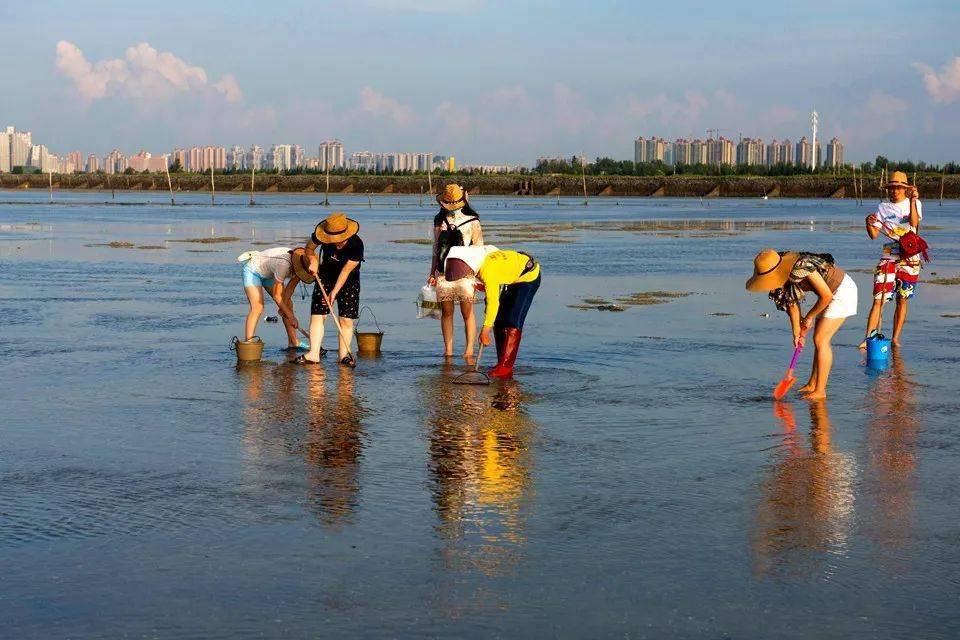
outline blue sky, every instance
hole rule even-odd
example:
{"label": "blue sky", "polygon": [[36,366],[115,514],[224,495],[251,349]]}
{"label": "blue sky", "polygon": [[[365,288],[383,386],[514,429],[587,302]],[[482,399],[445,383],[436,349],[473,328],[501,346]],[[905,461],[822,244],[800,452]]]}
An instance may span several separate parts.
{"label": "blue sky", "polygon": [[808,131],[809,110],[818,109],[824,136],[838,135],[846,144],[848,160],[867,159],[880,153],[896,158],[956,160],[960,127],[960,2],[922,0],[896,6],[855,0],[788,2],[569,2],[478,0],[333,0],[325,2],[167,1],[163,3],[63,2],[20,3],[5,15],[4,38],[0,39],[0,120],[27,130],[57,153],[75,149],[102,154],[115,146],[132,153],[141,148],[156,152],[192,144],[301,143],[314,156],[319,140],[339,136],[348,149],[428,151],[455,154],[463,163],[533,162],[537,155],[583,153],[629,158],[636,135],[704,136],[706,127],[723,129],[726,136],[799,137]]}

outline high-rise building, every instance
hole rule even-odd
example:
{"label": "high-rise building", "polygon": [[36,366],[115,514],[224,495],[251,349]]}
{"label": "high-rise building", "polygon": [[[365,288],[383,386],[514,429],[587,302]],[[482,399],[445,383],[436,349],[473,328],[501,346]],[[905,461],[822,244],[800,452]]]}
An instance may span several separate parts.
{"label": "high-rise building", "polygon": [[128,162],[126,156],[117,149],[113,149],[104,159],[104,171],[109,174],[122,173],[128,168]]}
{"label": "high-rise building", "polygon": [[345,160],[343,144],[339,139],[333,139],[322,142],[319,146],[319,168],[324,171],[331,169],[341,168],[345,166]]}
{"label": "high-rise building", "polygon": [[189,152],[186,150],[181,148],[177,148],[172,152],[171,159],[171,164],[176,165],[178,161],[181,169],[185,171],[189,170]]}
{"label": "high-rise building", "polygon": [[66,161],[68,172],[83,171],[83,159],[80,151],[74,151],[67,154]]}
{"label": "high-rise building", "polygon": [[264,164],[264,153],[262,148],[256,145],[252,145],[249,150],[246,157],[246,164],[245,168],[255,170],[259,170],[263,168]]}
{"label": "high-rise building", "polygon": [[811,165],[811,146],[808,137],[804,136],[796,143],[795,152],[795,163],[802,167]]}
{"label": "high-rise building", "polygon": [[288,171],[294,168],[293,163],[293,145],[287,144],[276,144],[272,146],[267,158],[267,169],[274,169],[280,172]]}
{"label": "high-rise building", "polygon": [[638,164],[646,162],[647,154],[647,149],[648,143],[647,139],[641,136],[635,139],[634,144],[634,162]]}
{"label": "high-rise building", "polygon": [[11,135],[6,131],[0,132],[0,173],[8,172],[11,170],[10,159],[10,147]]}
{"label": "high-rise building", "polygon": [[32,136],[31,132],[26,132],[18,131],[12,126],[6,127],[6,133],[9,137],[10,150],[9,155],[9,163],[11,170],[16,167],[21,167],[28,166],[30,153],[32,146]]}
{"label": "high-rise building", "polygon": [[152,157],[150,153],[140,149],[138,153],[130,157],[128,162],[130,167],[135,171],[140,172],[146,171],[147,169],[149,159]]}
{"label": "high-rise building", "polygon": [[722,136],[717,139],[711,138],[707,140],[707,156],[708,164],[715,166],[720,165],[730,165],[734,164],[735,158],[735,148],[731,140]]}
{"label": "high-rise building", "polygon": [[679,165],[690,165],[692,156],[692,147],[689,140],[682,138],[677,138],[672,145],[673,155],[672,160],[672,164]]}
{"label": "high-rise building", "polygon": [[739,165],[765,165],[766,161],[767,149],[760,138],[755,139],[747,137],[741,140],[736,149],[736,163]]}
{"label": "high-rise building", "polygon": [[826,166],[833,168],[839,167],[843,165],[843,155],[844,147],[837,137],[835,137],[830,140],[827,147],[826,160]]}
{"label": "high-rise building", "polygon": [[242,170],[246,168],[246,152],[240,145],[233,145],[227,155],[227,168],[233,171]]}
{"label": "high-rise building", "polygon": [[291,168],[295,169],[303,167],[305,154],[303,148],[299,145],[291,145]]}
{"label": "high-rise building", "polygon": [[100,170],[100,162],[97,156],[93,154],[89,154],[87,158],[86,163],[86,171],[90,173],[94,173]]}
{"label": "high-rise building", "polygon": [[694,139],[691,143],[691,165],[704,165],[708,163],[708,143],[700,139]]}
{"label": "high-rise building", "polygon": [[779,141],[774,138],[767,147],[767,155],[766,164],[770,167],[780,165],[792,165],[793,161],[794,147],[789,139]]}
{"label": "high-rise building", "polygon": [[51,160],[49,152],[45,145],[40,144],[31,146],[25,166],[45,172],[51,171]]}

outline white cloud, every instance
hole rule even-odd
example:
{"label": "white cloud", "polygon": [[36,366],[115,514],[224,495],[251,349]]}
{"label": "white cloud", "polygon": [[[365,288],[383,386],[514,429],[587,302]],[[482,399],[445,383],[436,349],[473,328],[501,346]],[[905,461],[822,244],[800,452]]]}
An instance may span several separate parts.
{"label": "white cloud", "polygon": [[928,65],[921,63],[915,63],[911,65],[921,73],[923,84],[928,94],[938,103],[948,104],[960,97],[960,55],[942,66],[939,74]]}
{"label": "white cloud", "polygon": [[453,13],[477,9],[485,4],[484,0],[367,0],[367,4],[375,8],[393,11],[427,13]]}
{"label": "white cloud", "polygon": [[59,71],[73,82],[80,95],[89,102],[116,95],[129,99],[149,101],[154,100],[167,100],[178,94],[194,92],[211,92],[223,96],[229,103],[242,100],[242,91],[232,75],[225,76],[212,85],[208,85],[208,75],[202,67],[192,65],[169,52],[160,52],[145,42],[126,49],[124,59],[111,59],[90,63],[76,45],[68,41],[60,41],[57,45],[57,56],[56,65]]}
{"label": "white cloud", "polygon": [[413,123],[417,120],[416,114],[412,108],[392,98],[387,97],[368,86],[360,90],[360,98],[358,107],[359,111],[375,118],[388,118],[398,125],[403,126]]}

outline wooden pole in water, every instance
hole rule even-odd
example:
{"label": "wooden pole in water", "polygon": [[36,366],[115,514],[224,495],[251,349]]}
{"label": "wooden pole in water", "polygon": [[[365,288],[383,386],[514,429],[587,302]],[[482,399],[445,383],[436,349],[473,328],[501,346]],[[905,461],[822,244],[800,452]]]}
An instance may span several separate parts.
{"label": "wooden pole in water", "polygon": [[324,206],[329,206],[329,200],[328,196],[329,192],[329,182],[330,178],[329,171],[329,163],[326,163],[325,191]]}
{"label": "wooden pole in water", "polygon": [[251,184],[250,193],[249,206],[254,206],[254,195],[255,173],[255,165],[251,162]]}
{"label": "wooden pole in water", "polygon": [[582,184],[584,200],[583,205],[588,206],[587,194],[585,176],[585,154],[581,153]]}
{"label": "wooden pole in water", "polygon": [[175,205],[174,195],[172,189],[172,184],[170,175],[169,171],[169,167],[167,163],[165,163],[165,169],[166,179],[168,183],[168,189],[170,196],[170,201],[172,206]]}
{"label": "wooden pole in water", "polygon": [[420,190],[419,207],[423,208],[423,192],[422,183],[420,186]]}
{"label": "wooden pole in water", "polygon": [[215,189],[214,172],[214,168],[211,163],[210,171],[211,191],[211,206],[215,205]]}
{"label": "wooden pole in water", "polygon": [[433,193],[432,188],[432,158],[428,168],[428,194],[432,197]]}
{"label": "wooden pole in water", "polygon": [[53,201],[53,197],[52,174],[52,170],[48,170],[48,175],[49,195],[49,199],[51,203]]}
{"label": "wooden pole in water", "polygon": [[941,176],[940,195],[940,199],[939,206],[942,206],[943,202],[944,193],[945,171],[944,169]]}

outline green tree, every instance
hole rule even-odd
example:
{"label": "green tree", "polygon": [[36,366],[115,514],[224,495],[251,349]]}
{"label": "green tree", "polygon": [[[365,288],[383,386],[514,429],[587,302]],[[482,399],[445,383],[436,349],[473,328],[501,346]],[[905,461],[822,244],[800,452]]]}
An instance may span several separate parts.
{"label": "green tree", "polygon": [[181,162],[179,158],[175,158],[175,159],[172,165],[170,165],[169,170],[170,173],[179,173],[183,172],[183,167]]}

